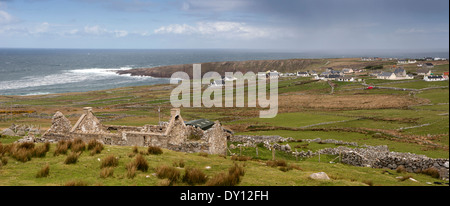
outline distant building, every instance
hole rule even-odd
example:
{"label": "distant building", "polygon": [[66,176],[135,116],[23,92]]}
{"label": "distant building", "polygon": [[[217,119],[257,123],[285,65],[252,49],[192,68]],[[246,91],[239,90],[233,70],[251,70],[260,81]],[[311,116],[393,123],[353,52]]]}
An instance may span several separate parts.
{"label": "distant building", "polygon": [[435,67],[434,66],[432,63],[425,63],[424,65],[423,63],[423,68],[431,69]]}
{"label": "distant building", "polygon": [[448,80],[442,76],[425,76],[424,79],[426,81],[443,81]]}
{"label": "distant building", "polygon": [[377,79],[382,79],[393,80],[397,79],[397,77],[395,73],[391,72],[381,72],[381,73],[377,75]]}
{"label": "distant building", "polygon": [[408,64],[413,64],[417,62],[415,59],[409,59],[408,62]]}
{"label": "distant building", "polygon": [[417,75],[426,76],[432,75],[431,74],[431,70],[426,68],[422,68],[417,70]]}
{"label": "distant building", "polygon": [[280,76],[278,72],[276,71],[269,71],[266,73],[266,77],[270,79],[277,78]]}
{"label": "distant building", "polygon": [[311,75],[307,72],[297,72],[297,76],[304,77],[308,77]]}
{"label": "distant building", "polygon": [[397,63],[400,64],[407,64],[408,63],[406,59],[399,59]]}
{"label": "distant building", "polygon": [[349,68],[344,68],[342,71],[342,73],[347,74],[353,73],[355,71],[353,69]]}
{"label": "distant building", "polygon": [[349,77],[341,76],[335,79],[338,81],[345,82],[354,82],[355,81],[354,77]]}

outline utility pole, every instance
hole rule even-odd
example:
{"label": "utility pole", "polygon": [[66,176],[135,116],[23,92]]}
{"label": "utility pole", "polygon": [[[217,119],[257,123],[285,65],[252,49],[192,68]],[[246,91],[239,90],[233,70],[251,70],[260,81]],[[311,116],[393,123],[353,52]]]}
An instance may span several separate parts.
{"label": "utility pole", "polygon": [[160,110],[160,106],[158,106],[159,120],[159,126],[161,126],[161,117]]}

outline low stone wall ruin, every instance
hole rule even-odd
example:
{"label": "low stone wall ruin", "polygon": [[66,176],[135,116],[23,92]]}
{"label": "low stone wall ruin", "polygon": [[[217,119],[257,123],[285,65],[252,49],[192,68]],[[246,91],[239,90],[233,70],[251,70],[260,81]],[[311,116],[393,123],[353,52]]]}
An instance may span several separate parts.
{"label": "low stone wall ruin", "polygon": [[[200,152],[205,152],[211,154],[226,154],[228,133],[224,131],[220,123],[216,122],[212,128],[204,131],[198,128],[186,125],[180,114],[180,109],[171,109],[171,118],[168,123],[160,125],[146,125],[142,127],[103,125],[94,115],[91,108],[85,108],[85,112],[73,127],[70,122],[61,112],[57,112],[52,119],[52,125],[50,129],[43,134],[39,141],[49,141],[70,140],[75,138],[79,138],[86,142],[92,140],[96,140],[107,145],[132,146],[156,146],[177,151],[193,153]],[[200,138],[193,140],[189,139],[193,134]]]}
{"label": "low stone wall ruin", "polygon": [[[347,145],[334,148],[327,148],[319,150],[315,152],[309,150],[307,151],[292,151],[291,147],[287,144],[283,145],[279,144],[293,142],[294,138],[285,138],[278,136],[262,136],[236,135],[229,140],[232,142],[241,142],[237,146],[251,147],[255,147],[256,144],[263,143],[265,148],[270,149],[274,148],[277,150],[292,154],[294,156],[302,158],[309,158],[321,154],[336,155],[340,155],[341,162],[347,164],[361,167],[384,168],[394,170],[401,166],[404,167],[407,172],[412,172],[417,173],[430,168],[434,168],[438,170],[442,179],[449,179],[449,159],[431,158],[424,155],[394,152],[390,151],[386,145],[374,146],[363,145],[361,146],[354,142],[346,142],[338,140],[329,139],[323,140],[319,138],[313,139],[304,139],[301,141],[310,143],[311,142],[332,144],[339,145]],[[350,148],[345,146],[351,146],[356,148]],[[230,148],[235,147],[233,144]]]}

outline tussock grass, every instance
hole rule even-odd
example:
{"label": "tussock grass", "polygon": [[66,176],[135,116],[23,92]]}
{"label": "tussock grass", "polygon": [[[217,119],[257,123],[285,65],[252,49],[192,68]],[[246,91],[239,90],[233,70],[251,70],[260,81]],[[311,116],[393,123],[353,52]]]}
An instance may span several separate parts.
{"label": "tussock grass", "polygon": [[190,185],[202,184],[206,183],[207,179],[207,176],[201,170],[196,168],[192,168],[188,167],[187,169],[186,167],[185,173],[181,181]]}
{"label": "tussock grass", "polygon": [[67,182],[63,185],[66,186],[87,186],[89,185],[85,182],[81,180],[75,180]]}
{"label": "tussock grass", "polygon": [[428,175],[434,178],[438,178],[436,179],[440,178],[440,175],[439,170],[433,167],[426,169],[421,171],[422,174]]}
{"label": "tussock grass", "polygon": [[266,162],[266,165],[272,167],[276,167],[278,166],[283,167],[287,167],[287,164],[285,160],[270,160]]}
{"label": "tussock grass", "polygon": [[149,168],[149,165],[147,161],[142,155],[138,154],[135,159],[133,163],[135,165],[136,169],[144,172],[147,172]]}
{"label": "tussock grass", "polygon": [[110,155],[106,157],[101,161],[101,166],[100,168],[114,167],[117,167],[119,163],[119,162],[118,158],[113,155]]}
{"label": "tussock grass", "polygon": [[240,166],[238,164],[234,164],[234,166],[230,167],[228,171],[228,173],[220,173],[217,175],[213,177],[206,182],[206,186],[233,186],[237,185],[241,182],[242,178],[245,174],[245,170]]}
{"label": "tussock grass", "polygon": [[83,140],[82,140],[78,138],[74,139],[70,148],[72,152],[82,152],[86,150],[86,145]]}
{"label": "tussock grass", "polygon": [[100,142],[94,139],[93,139],[89,141],[87,146],[87,150],[91,150],[94,149],[99,146],[103,149],[103,144]]}
{"label": "tussock grass", "polygon": [[114,173],[114,168],[110,167],[106,167],[102,169],[100,173],[100,177],[103,178],[113,177]]}
{"label": "tussock grass", "polygon": [[49,165],[47,162],[46,165],[40,169],[36,175],[36,178],[40,178],[47,177],[49,174],[49,169],[50,171]]}
{"label": "tussock grass", "polygon": [[69,154],[66,158],[64,162],[66,164],[75,164],[78,160],[78,159],[81,154],[81,152],[75,153],[77,152],[71,152],[71,154]]}
{"label": "tussock grass", "polygon": [[152,146],[148,146],[148,154],[157,155],[163,154],[163,152],[161,148],[160,147]]}
{"label": "tussock grass", "polygon": [[171,181],[171,185],[177,181],[180,177],[180,172],[179,170],[175,168],[170,166],[163,165],[156,168],[156,174],[158,178],[163,179],[167,179]]}
{"label": "tussock grass", "polygon": [[127,178],[132,179],[136,176],[137,166],[133,163],[135,162],[130,162],[132,163],[128,163],[126,166],[127,172]]}
{"label": "tussock grass", "polygon": [[172,165],[175,167],[185,168],[183,167],[185,167],[185,163],[184,160],[177,160],[179,161],[174,161]]}
{"label": "tussock grass", "polygon": [[252,157],[244,156],[233,156],[232,155],[231,160],[236,161],[247,161],[252,159]]}
{"label": "tussock grass", "polygon": [[61,140],[60,142],[59,140],[56,146],[56,148],[54,152],[54,156],[57,156],[61,154],[67,154],[67,152],[69,148],[70,144],[71,145],[70,141]]}
{"label": "tussock grass", "polygon": [[208,153],[204,152],[201,152],[197,155],[204,157],[208,157]]}

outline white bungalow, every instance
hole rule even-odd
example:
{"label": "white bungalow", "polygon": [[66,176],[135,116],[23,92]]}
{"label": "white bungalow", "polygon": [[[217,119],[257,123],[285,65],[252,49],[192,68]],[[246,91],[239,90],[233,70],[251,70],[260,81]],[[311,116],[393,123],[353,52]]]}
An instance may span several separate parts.
{"label": "white bungalow", "polygon": [[425,76],[424,79],[426,81],[446,81],[447,79],[442,76]]}

